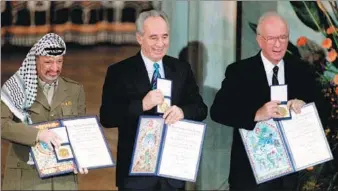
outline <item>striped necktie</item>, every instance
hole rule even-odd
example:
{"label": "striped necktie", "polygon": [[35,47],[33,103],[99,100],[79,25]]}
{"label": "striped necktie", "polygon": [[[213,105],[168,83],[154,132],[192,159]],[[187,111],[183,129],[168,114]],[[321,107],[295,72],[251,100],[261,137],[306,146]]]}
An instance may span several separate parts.
{"label": "striped necktie", "polygon": [[151,83],[153,91],[155,88],[156,90],[157,82],[157,78],[161,78],[161,76],[159,70],[160,67],[158,63],[155,63],[153,64],[154,68],[154,72],[153,74]]}

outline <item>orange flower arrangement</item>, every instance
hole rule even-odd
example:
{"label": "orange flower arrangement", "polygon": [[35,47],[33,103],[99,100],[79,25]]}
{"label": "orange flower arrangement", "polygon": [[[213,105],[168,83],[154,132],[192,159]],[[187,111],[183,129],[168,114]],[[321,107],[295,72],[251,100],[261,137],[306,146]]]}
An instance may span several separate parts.
{"label": "orange flower arrangement", "polygon": [[327,34],[329,35],[334,33],[335,31],[335,27],[334,26],[330,26],[326,31]]}
{"label": "orange flower arrangement", "polygon": [[[302,52],[302,58],[309,62],[312,66],[319,77],[318,78],[322,85],[324,94],[330,102],[332,106],[333,119],[338,119],[338,60],[338,55],[337,51],[338,45],[338,29],[334,22],[333,23],[325,7],[321,1],[317,0],[316,3],[318,7],[317,11],[322,11],[323,15],[327,17],[327,24],[325,25],[318,24],[316,29],[323,34],[324,38],[320,45],[317,44],[313,41],[304,36],[300,36],[297,40],[296,45],[297,43],[298,50]],[[314,17],[310,17],[313,21],[319,23],[312,18]],[[321,28],[324,26],[329,26],[326,28]],[[312,3],[308,3],[309,6]],[[338,15],[337,18],[338,21]]]}
{"label": "orange flower arrangement", "polygon": [[[300,172],[300,179],[299,190],[301,191],[324,190],[338,190],[338,139],[338,129],[337,125],[338,119],[338,55],[338,30],[337,26],[338,16],[338,7],[336,1],[328,1],[324,4],[321,0],[315,1],[290,1],[299,19],[303,21],[304,24],[323,35],[323,41],[319,44],[306,37],[302,36],[299,37],[296,43],[298,50],[296,54],[300,55],[303,60],[307,61],[313,70],[318,76],[318,80],[322,86],[322,92],[327,101],[331,104],[331,112],[325,132],[328,141],[335,158],[332,163],[324,163],[313,167],[309,167],[306,171]],[[334,14],[330,15],[327,9],[329,5]]]}
{"label": "orange flower arrangement", "polygon": [[332,40],[330,38],[326,38],[322,43],[322,47],[326,49],[330,49],[332,46]]}
{"label": "orange flower arrangement", "polygon": [[[336,50],[333,46],[333,42],[330,37],[326,37],[322,42],[321,47],[327,50],[326,59],[328,63],[327,63],[321,67],[324,69],[324,72],[322,76],[321,75],[321,80],[323,83],[330,82],[334,85],[338,85],[338,69],[334,66],[333,62],[337,61],[338,54]],[[298,38],[297,42],[297,46],[301,48],[302,47],[308,48],[307,47],[309,40],[306,36],[302,36]],[[327,29],[326,30],[326,34],[336,35],[332,38],[338,37],[335,27],[332,25]],[[338,42],[336,40],[335,42],[336,47],[338,46]]]}
{"label": "orange flower arrangement", "polygon": [[338,75],[337,73],[334,77],[333,81],[335,85],[338,85]]}
{"label": "orange flower arrangement", "polygon": [[297,42],[297,46],[301,47],[302,46],[306,45],[307,41],[307,38],[304,36],[300,36],[302,37],[298,38]]}
{"label": "orange flower arrangement", "polygon": [[335,49],[330,49],[332,50],[328,52],[327,56],[327,60],[330,62],[334,62],[335,61],[337,57],[337,53]]}

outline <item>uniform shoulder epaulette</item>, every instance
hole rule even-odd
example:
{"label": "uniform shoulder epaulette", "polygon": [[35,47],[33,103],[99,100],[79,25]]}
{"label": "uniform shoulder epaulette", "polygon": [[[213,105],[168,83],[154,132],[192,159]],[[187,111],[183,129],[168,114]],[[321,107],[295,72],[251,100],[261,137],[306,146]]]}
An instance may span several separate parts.
{"label": "uniform shoulder epaulette", "polygon": [[80,85],[80,83],[71,79],[66,77],[62,77],[66,82],[73,83],[79,85]]}

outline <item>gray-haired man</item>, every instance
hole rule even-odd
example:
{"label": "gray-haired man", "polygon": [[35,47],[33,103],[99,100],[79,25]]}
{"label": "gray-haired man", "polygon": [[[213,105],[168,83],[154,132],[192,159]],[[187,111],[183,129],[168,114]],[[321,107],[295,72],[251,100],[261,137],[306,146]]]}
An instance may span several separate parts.
{"label": "gray-haired man", "polygon": [[169,26],[167,17],[163,12],[152,10],[140,14],[136,22],[137,28],[137,40],[141,46],[141,51],[134,56],[115,64],[111,65],[108,69],[103,87],[102,100],[102,104],[100,110],[100,118],[101,122],[104,127],[118,127],[119,133],[117,161],[117,185],[120,190],[175,190],[184,186],[184,182],[178,180],[163,178],[152,176],[128,176],[139,117],[141,115],[155,115],[155,107],[163,102],[164,98],[160,91],[152,89],[155,76],[160,76],[164,78],[172,80],[172,88],[171,107],[164,113],[163,117],[166,123],[170,124],[184,118],[185,119],[200,121],[205,119],[207,115],[207,106],[204,104],[195,81],[189,64],[182,62],[175,58],[166,55],[169,45]]}

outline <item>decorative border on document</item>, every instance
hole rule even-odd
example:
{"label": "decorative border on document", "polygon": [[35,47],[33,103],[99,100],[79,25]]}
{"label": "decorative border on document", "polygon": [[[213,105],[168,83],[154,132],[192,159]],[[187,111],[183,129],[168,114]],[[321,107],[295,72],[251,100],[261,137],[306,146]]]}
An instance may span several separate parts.
{"label": "decorative border on document", "polygon": [[[73,161],[67,161],[61,162],[59,166],[53,167],[47,169],[43,169],[43,168],[38,161],[37,158],[34,153],[35,149],[38,150],[35,152],[40,152],[44,150],[46,151],[44,152],[49,152],[50,154],[55,155],[54,151],[47,151],[48,148],[45,148],[45,143],[41,143],[37,143],[34,147],[31,147],[30,152],[32,153],[32,157],[35,165],[36,165],[36,169],[38,173],[40,178],[47,178],[47,177],[59,175],[73,172],[74,166],[74,165]],[[51,121],[38,123],[32,124],[34,126],[31,128],[45,129],[60,127],[60,121],[56,120],[58,121]],[[39,149],[35,147],[38,147],[42,149],[44,149],[39,151]],[[57,162],[56,155],[55,157],[56,162]],[[48,163],[48,160],[44,162]],[[38,127],[41,126],[43,127]]]}
{"label": "decorative border on document", "polygon": [[[245,147],[246,152],[256,180],[257,184],[258,184],[269,181],[282,176],[290,174],[294,172],[294,168],[290,158],[288,149],[284,146],[283,147],[284,152],[287,154],[287,160],[292,169],[290,171],[286,170],[280,174],[271,176],[259,178],[258,175],[256,167],[256,165],[254,165],[254,162],[251,156],[251,152],[249,152],[247,142],[243,140],[247,140],[244,136],[244,132],[242,131],[248,131],[248,133],[251,133],[250,130],[239,129],[240,134],[242,138],[243,143]],[[281,138],[281,142],[282,140],[284,143],[283,137],[281,133],[278,129],[277,123],[275,121],[271,121],[277,125],[275,126],[274,126],[266,122],[261,122],[259,123],[264,123],[269,126],[275,128],[276,128],[278,133]]]}
{"label": "decorative border on document", "polygon": [[[143,115],[139,117],[137,133],[136,134],[134,145],[129,173],[131,175],[153,176],[157,174],[158,166],[159,159],[161,154],[161,149],[162,141],[164,134],[164,130],[165,126],[163,117],[157,116],[153,116]],[[148,140],[148,144],[152,144],[151,141],[155,141],[153,146],[157,146],[154,148],[149,148],[151,149],[155,149],[155,151],[148,154],[148,156],[152,156],[151,153],[157,153],[155,163],[153,167],[150,166],[152,172],[141,171],[143,170],[137,168],[147,168],[140,163],[142,162],[137,161],[136,162],[137,158],[142,157],[141,155],[142,153],[135,152],[141,143],[144,138],[140,137],[141,136],[145,136],[143,137],[149,136]],[[150,120],[152,119],[156,121],[160,127],[160,132],[156,132],[155,128],[151,133],[143,135],[141,131],[142,120]],[[156,124],[147,124],[149,128],[154,125],[156,129]],[[147,121],[149,122],[144,122],[147,123],[154,123],[154,121]],[[154,136],[158,136],[159,138],[156,143],[156,137]],[[143,156],[146,156],[146,152],[145,155]],[[153,133],[155,134],[150,134]]]}

